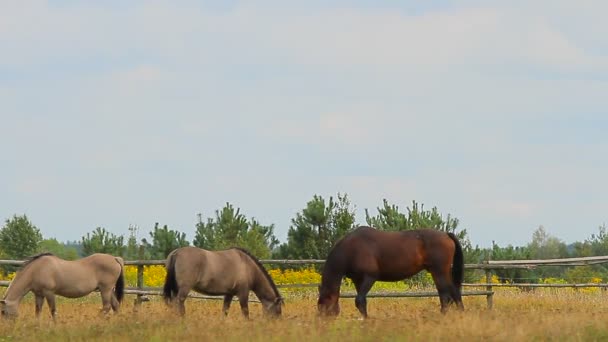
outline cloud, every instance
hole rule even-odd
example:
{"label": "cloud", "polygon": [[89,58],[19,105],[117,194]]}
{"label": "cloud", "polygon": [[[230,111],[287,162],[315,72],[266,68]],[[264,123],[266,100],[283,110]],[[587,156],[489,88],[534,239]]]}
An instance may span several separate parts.
{"label": "cloud", "polygon": [[600,157],[607,148],[600,119],[608,103],[605,95],[607,63],[606,24],[600,7],[555,3],[514,2],[495,4],[474,1],[447,6],[430,6],[414,13],[397,5],[302,4],[296,10],[285,4],[241,2],[217,9],[199,8],[196,3],[140,2],[119,5],[83,3],[57,6],[45,1],[0,3],[0,110],[4,127],[0,146],[5,174],[0,183],[15,192],[1,205],[7,216],[26,208],[63,227],[64,211],[88,204],[69,224],[75,232],[91,222],[140,223],[152,216],[190,228],[196,211],[211,213],[228,200],[286,232],[290,218],[316,193],[327,196],[346,191],[358,208],[373,210],[386,198],[404,208],[414,199],[459,217],[476,240],[525,241],[540,223],[574,237],[569,223],[594,228],[602,222],[605,163]]}
{"label": "cloud", "polygon": [[[0,37],[8,48],[0,60],[5,65],[21,66],[42,63],[42,57],[54,64],[65,58],[126,59],[133,56],[210,65],[217,62],[293,63],[315,67],[350,68],[363,66],[384,71],[445,72],[451,69],[491,64],[495,66],[505,63],[522,63],[536,67],[572,71],[600,68],[606,72],[606,59],[572,41],[551,18],[540,13],[526,13],[526,8],[486,5],[428,11],[420,15],[413,15],[390,8],[357,9],[353,8],[321,9],[300,14],[280,7],[274,10],[243,3],[223,12],[209,11],[189,6],[174,6],[164,2],[148,2],[116,10],[98,5],[84,4],[66,7],[51,7],[44,2],[9,2],[2,6]],[[26,25],[34,20],[38,25]]]}

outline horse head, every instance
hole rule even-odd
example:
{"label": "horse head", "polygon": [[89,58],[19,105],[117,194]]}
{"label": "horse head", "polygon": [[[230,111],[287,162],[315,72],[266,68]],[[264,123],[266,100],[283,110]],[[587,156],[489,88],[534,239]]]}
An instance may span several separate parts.
{"label": "horse head", "polygon": [[18,316],[17,307],[16,305],[11,303],[7,303],[6,300],[2,299],[4,300],[0,300],[0,315],[4,318],[15,318]]}
{"label": "horse head", "polygon": [[319,315],[324,316],[336,316],[339,314],[340,310],[338,299],[339,299],[339,292],[331,290],[327,287],[319,286],[319,294],[318,303],[317,303]]}
{"label": "horse head", "polygon": [[264,307],[264,309],[265,313],[274,318],[279,317],[282,315],[282,307],[284,303],[284,302],[283,298],[279,296],[275,299],[269,302]]}

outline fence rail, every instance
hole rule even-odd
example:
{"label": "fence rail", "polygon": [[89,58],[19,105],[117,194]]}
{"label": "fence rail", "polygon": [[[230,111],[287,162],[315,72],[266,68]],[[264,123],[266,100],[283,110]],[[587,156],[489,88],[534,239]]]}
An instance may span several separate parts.
{"label": "fence rail", "polygon": [[[541,266],[578,266],[593,265],[601,263],[608,263],[608,256],[596,256],[596,257],[532,260],[489,260],[479,264],[465,264],[465,269],[475,269],[484,270],[486,275],[486,283],[464,283],[463,287],[485,287],[485,290],[464,291],[462,296],[486,296],[488,309],[493,307],[494,287],[539,288],[608,288],[608,283],[556,284],[534,284],[530,283],[522,284],[495,284],[491,282],[492,276],[492,270],[501,269],[531,269]],[[136,295],[135,303],[137,308],[142,302],[146,301],[148,295],[161,295],[162,288],[156,287],[148,287],[144,285],[143,275],[145,266],[164,265],[166,260],[126,260],[125,265],[137,266],[137,286],[125,288],[125,294]],[[294,260],[280,259],[282,260],[266,259],[259,262],[268,265],[319,265],[324,264],[325,260],[312,259]],[[438,296],[437,292],[419,292],[381,293],[369,293],[368,297],[386,298],[409,297],[431,297]],[[315,287],[320,284],[282,284],[277,287],[286,288],[296,288]],[[0,265],[21,266],[25,261],[17,260],[0,260]],[[220,296],[205,296],[191,292],[190,297],[208,299],[224,299]],[[355,293],[345,292],[341,294],[341,298],[355,298]],[[11,281],[0,281],[0,287],[9,285]]]}

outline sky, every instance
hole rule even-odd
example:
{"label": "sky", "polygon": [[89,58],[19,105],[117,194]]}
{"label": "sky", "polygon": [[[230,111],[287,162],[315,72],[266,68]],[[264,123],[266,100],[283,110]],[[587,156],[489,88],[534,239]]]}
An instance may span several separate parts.
{"label": "sky", "polygon": [[284,242],[292,219],[315,194],[328,198],[346,192],[356,208],[357,223],[365,224],[365,208],[374,214],[384,198],[404,210],[413,200],[458,218],[474,245],[526,245],[539,225],[565,242],[584,241],[608,220],[608,65],[608,2],[602,1],[199,1],[7,1],[0,1],[0,220],[25,213],[47,239],[77,240],[99,226],[126,237],[129,225],[138,225],[142,239],[157,222],[183,232],[192,240],[198,213],[210,218],[228,202],[263,224],[274,224],[277,237]]}

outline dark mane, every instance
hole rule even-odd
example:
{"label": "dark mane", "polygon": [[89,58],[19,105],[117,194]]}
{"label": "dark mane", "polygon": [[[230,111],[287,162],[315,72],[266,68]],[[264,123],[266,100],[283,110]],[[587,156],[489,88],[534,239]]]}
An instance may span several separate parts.
{"label": "dark mane", "polygon": [[232,247],[232,248],[240,251],[244,254],[248,256],[256,264],[268,281],[269,282],[277,297],[281,298],[281,296],[274,282],[270,276],[266,269],[261,263],[258,258],[254,256],[247,250],[243,248],[237,247]]}
{"label": "dark mane", "polygon": [[54,254],[49,252],[43,252],[45,253],[41,253],[28,257],[22,265],[21,264],[20,270],[22,270],[27,266],[37,259],[44,256],[54,256]]}

